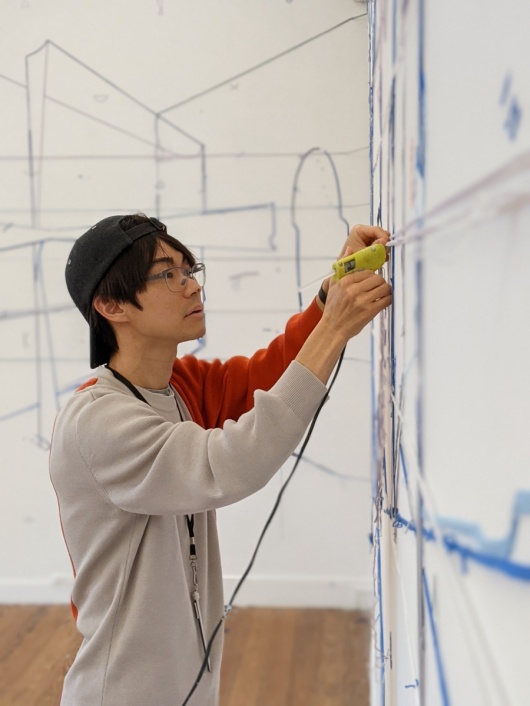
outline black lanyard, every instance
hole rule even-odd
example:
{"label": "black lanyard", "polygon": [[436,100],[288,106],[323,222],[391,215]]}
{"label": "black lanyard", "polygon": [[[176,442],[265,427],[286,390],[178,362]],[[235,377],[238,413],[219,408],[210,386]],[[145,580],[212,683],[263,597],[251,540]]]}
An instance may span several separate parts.
{"label": "black lanyard", "polygon": [[114,375],[114,377],[124,384],[135,396],[137,398],[150,406],[146,399],[142,396],[138,389],[126,378],[118,372],[107,365],[107,369]]}
{"label": "black lanyard", "polygon": [[190,560],[193,560],[197,558],[196,554],[196,550],[194,530],[194,514],[190,515],[186,515],[186,519],[190,541]]}
{"label": "black lanyard", "polygon": [[[200,601],[199,586],[197,574],[197,559],[195,538],[194,531],[194,515],[185,515],[190,540],[189,559],[192,573],[193,589],[191,596],[195,617],[197,619],[200,637],[205,654],[207,653],[206,635],[204,631],[200,605]],[[149,405],[149,403],[134,385],[122,375],[107,365],[107,369],[112,373],[114,377],[128,388],[134,395],[138,399]],[[181,420],[184,421],[178,402],[177,407]],[[211,664],[208,657],[207,664],[209,671],[211,671]]]}

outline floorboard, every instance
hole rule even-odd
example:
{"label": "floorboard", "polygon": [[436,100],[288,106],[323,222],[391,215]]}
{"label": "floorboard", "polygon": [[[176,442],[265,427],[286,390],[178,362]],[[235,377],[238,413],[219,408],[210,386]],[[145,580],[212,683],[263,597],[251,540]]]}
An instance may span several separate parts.
{"label": "floorboard", "polygon": [[[365,613],[353,611],[310,609],[235,608],[225,622],[225,649],[222,669],[220,706],[369,706],[368,661],[371,622]],[[58,706],[63,678],[74,657],[80,641],[68,606],[0,606],[0,706]]]}

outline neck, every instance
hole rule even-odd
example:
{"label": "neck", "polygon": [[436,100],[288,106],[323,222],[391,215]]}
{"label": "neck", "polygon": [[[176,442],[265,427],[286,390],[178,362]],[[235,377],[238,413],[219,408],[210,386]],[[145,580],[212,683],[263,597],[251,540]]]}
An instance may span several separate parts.
{"label": "neck", "polygon": [[176,356],[176,349],[168,354],[161,356],[160,352],[141,356],[136,356],[132,354],[127,355],[119,351],[110,358],[109,363],[109,367],[115,370],[127,379],[135,386],[155,390],[165,388],[168,384],[171,376],[173,364]]}

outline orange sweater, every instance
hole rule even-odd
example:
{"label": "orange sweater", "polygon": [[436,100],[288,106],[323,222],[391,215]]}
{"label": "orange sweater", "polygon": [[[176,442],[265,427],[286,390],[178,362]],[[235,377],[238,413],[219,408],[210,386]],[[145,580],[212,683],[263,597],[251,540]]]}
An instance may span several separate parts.
{"label": "orange sweater", "polygon": [[320,319],[322,314],[314,299],[311,304],[304,312],[295,315],[288,321],[284,333],[273,340],[268,348],[259,350],[252,357],[235,356],[223,363],[217,359],[211,362],[200,360],[191,355],[176,359],[174,365],[170,382],[182,397],[194,421],[205,429],[221,427],[228,418],[235,421],[254,406],[253,396],[257,388],[266,391],[272,387],[298,353],[303,344]]}

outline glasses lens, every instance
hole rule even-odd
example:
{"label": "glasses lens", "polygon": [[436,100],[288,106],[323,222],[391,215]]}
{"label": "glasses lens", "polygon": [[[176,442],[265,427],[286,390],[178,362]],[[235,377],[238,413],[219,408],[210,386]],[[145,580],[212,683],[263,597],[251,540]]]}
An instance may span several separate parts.
{"label": "glasses lens", "polygon": [[198,284],[203,287],[205,283],[205,265],[202,263],[197,263],[191,270],[193,277]]}
{"label": "glasses lens", "polygon": [[189,270],[176,267],[167,271],[165,276],[168,288],[174,292],[179,292],[184,290],[189,279],[188,272],[196,282],[203,288],[205,281],[205,267],[203,263],[198,263]]}
{"label": "glasses lens", "polygon": [[172,268],[165,273],[165,277],[167,285],[170,291],[177,292],[184,290],[188,279],[185,273],[186,271],[181,268],[176,267]]}

